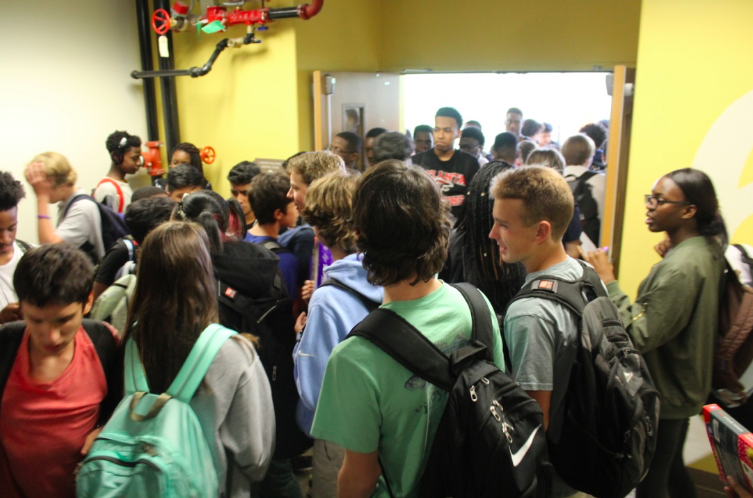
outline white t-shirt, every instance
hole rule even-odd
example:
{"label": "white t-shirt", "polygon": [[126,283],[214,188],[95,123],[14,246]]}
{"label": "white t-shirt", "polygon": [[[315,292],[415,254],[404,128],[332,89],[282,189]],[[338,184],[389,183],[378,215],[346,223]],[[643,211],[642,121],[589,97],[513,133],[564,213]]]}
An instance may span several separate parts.
{"label": "white t-shirt", "polygon": [[101,215],[96,204],[91,198],[80,200],[72,205],[65,216],[63,216],[68,205],[75,197],[82,194],[86,195],[83,189],[79,189],[67,200],[59,204],[58,224],[55,233],[59,237],[75,247],[79,248],[88,242],[93,246],[96,257],[101,258],[104,254],[106,249],[102,237]]}
{"label": "white t-shirt", "polygon": [[13,285],[13,278],[16,267],[24,252],[18,242],[14,242],[13,247],[14,253],[9,262],[3,265],[0,265],[0,310],[4,309],[8,304],[18,302],[18,298]]}
{"label": "white t-shirt", "polygon": [[[130,186],[127,182],[121,182],[107,177],[102,180],[93,193],[93,197],[99,202],[104,203],[117,212],[123,214],[131,201],[132,195],[132,190]],[[120,206],[121,198],[120,193],[122,193],[122,210]],[[119,194],[116,184],[121,190]]]}
{"label": "white t-shirt", "polygon": [[[738,273],[740,282],[748,286],[753,286],[753,276],[751,273],[751,269],[743,259],[743,255],[738,248],[730,244],[725,251],[726,258],[732,268]],[[753,257],[753,246],[742,244],[749,257]]]}

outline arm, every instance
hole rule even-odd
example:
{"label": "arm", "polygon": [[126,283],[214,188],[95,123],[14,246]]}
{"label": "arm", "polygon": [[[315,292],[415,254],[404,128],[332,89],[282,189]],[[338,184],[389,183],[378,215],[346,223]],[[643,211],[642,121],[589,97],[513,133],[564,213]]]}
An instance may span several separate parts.
{"label": "arm", "polygon": [[527,394],[538,403],[543,413],[544,424],[545,430],[548,429],[550,417],[550,412],[552,391],[526,391]]}
{"label": "arm", "polygon": [[51,243],[58,243],[64,241],[56,233],[49,215],[50,192],[52,189],[52,185],[47,176],[43,164],[39,162],[29,164],[25,173],[27,180],[32,187],[37,198],[38,224],[38,236],[40,244]]}
{"label": "arm", "polygon": [[343,465],[338,476],[338,487],[337,498],[367,498],[371,496],[381,473],[381,469],[378,460],[378,455],[377,451],[369,453],[358,453],[345,449]]}

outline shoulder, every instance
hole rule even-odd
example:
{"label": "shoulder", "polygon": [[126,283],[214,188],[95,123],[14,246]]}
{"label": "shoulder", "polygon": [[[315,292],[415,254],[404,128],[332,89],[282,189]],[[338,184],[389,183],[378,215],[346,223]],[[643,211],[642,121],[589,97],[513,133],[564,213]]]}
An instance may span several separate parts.
{"label": "shoulder", "polygon": [[235,334],[226,340],[220,348],[210,366],[207,374],[215,378],[220,378],[229,380],[241,378],[245,372],[256,363],[258,359],[258,355],[252,343],[243,336],[239,334]]}
{"label": "shoulder", "polygon": [[456,153],[459,153],[458,157],[460,161],[464,166],[476,169],[480,167],[478,160],[472,155],[464,151],[460,150],[456,150]]}

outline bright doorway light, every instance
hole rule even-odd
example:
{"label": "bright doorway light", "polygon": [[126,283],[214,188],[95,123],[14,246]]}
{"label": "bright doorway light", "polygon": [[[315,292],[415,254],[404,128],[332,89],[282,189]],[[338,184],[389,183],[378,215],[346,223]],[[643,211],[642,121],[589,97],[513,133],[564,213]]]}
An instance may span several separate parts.
{"label": "bright doorway light", "polygon": [[461,114],[464,121],[475,120],[480,122],[486,139],[485,150],[489,150],[495,136],[504,131],[505,114],[508,108],[516,107],[522,110],[524,119],[532,118],[540,122],[547,122],[553,126],[552,139],[560,144],[586,124],[610,118],[611,100],[606,91],[606,72],[591,72],[587,73],[476,73],[420,74],[403,75],[405,127],[412,131],[415,126],[422,124],[434,125],[434,115],[437,109],[444,106],[455,107]]}

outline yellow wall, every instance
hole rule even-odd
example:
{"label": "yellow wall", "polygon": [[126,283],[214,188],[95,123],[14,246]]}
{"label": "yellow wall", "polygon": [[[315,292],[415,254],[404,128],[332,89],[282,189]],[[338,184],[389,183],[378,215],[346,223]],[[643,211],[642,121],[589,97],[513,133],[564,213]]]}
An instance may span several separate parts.
{"label": "yellow wall", "polygon": [[591,70],[596,64],[608,69],[618,64],[635,65],[641,0],[616,1],[572,0],[541,0],[537,2],[489,0],[464,1],[450,0],[385,0],[382,4],[381,70],[430,69],[437,71],[549,70]]}
{"label": "yellow wall", "polygon": [[750,21],[753,17],[753,4],[747,0],[643,0],[636,81],[635,108],[628,179],[625,224],[621,265],[622,289],[634,295],[640,281],[658,260],[651,248],[662,236],[649,233],[643,222],[645,213],[642,197],[661,174],[683,167],[694,167],[704,170],[713,179],[733,241],[752,243],[753,239],[753,160],[750,155],[753,150],[753,66],[744,62],[741,54],[753,52],[753,33],[750,29]]}

